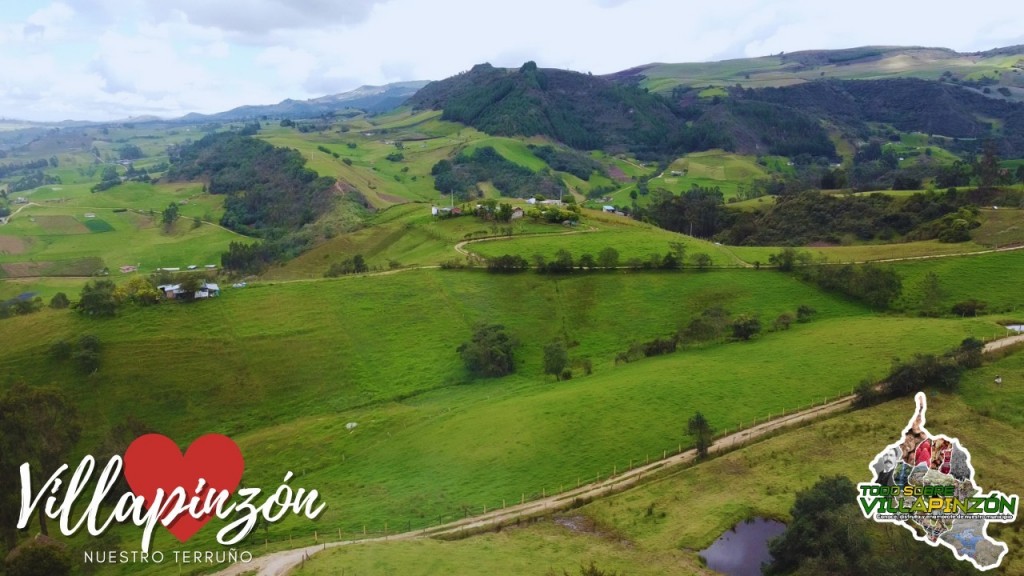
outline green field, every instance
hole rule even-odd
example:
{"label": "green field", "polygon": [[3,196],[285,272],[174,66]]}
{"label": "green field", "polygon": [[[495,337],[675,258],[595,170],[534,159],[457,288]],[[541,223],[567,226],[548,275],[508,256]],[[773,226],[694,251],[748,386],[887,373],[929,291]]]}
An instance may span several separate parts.
{"label": "green field", "polygon": [[507,254],[519,255],[530,260],[536,253],[551,259],[559,249],[566,249],[576,258],[588,253],[595,257],[605,248],[612,247],[620,253],[620,266],[628,266],[631,258],[646,260],[653,254],[665,255],[670,249],[670,243],[683,243],[686,247],[687,260],[697,253],[707,253],[715,266],[744,266],[727,249],[709,242],[665,230],[624,217],[588,211],[583,224],[574,231],[562,229],[565,234],[550,237],[540,236],[513,238],[506,240],[484,241],[471,244],[466,248],[487,258]]}
{"label": "green field", "polygon": [[[20,335],[0,352],[0,372],[33,383],[61,382],[90,423],[80,448],[91,451],[108,427],[130,415],[184,443],[206,431],[230,434],[247,457],[246,484],[275,486],[284,470],[296,471],[300,485],[318,488],[331,505],[317,525],[320,531],[383,530],[383,525],[421,527],[474,510],[553,492],[689,442],[679,422],[697,409],[722,428],[736,427],[850,391],[861,378],[883,374],[893,357],[948,349],[968,335],[987,336],[993,325],[984,320],[934,320],[874,316],[775,272],[737,270],[680,274],[601,274],[555,279],[530,274],[497,277],[481,272],[413,271],[391,276],[257,286],[228,292],[209,302],[128,310],[114,320],[92,321],[63,310],[3,320],[3,329]],[[633,341],[668,335],[710,305],[771,319],[804,303],[820,311],[816,321],[746,343],[726,343],[619,366],[612,359]],[[469,383],[454,351],[476,321],[500,322],[521,340],[516,377]],[[52,363],[45,352],[52,342],[85,332],[96,334],[103,344],[102,369],[90,378],[77,375],[68,364]],[[591,358],[595,374],[559,383],[541,373],[542,346],[557,336],[572,343],[571,356]],[[309,523],[287,521],[267,532],[270,539],[308,536]],[[566,438],[575,438],[572,450],[559,449]],[[213,531],[206,531],[193,545],[201,546]],[[346,422],[359,422],[357,430],[345,431]],[[160,394],[138,394],[139,385]],[[520,296],[496,300],[497,292]]]}
{"label": "green field", "polygon": [[[753,180],[767,177],[779,160],[774,157],[768,157],[765,166],[758,164],[756,158],[718,150],[703,151],[689,154],[672,162],[665,171],[649,181],[648,186],[651,191],[660,188],[678,194],[684,192],[695,186],[710,188],[719,188],[726,200],[736,197],[748,188]],[[628,205],[632,202],[629,194],[632,186],[616,192],[613,196],[616,205]],[[637,201],[643,203],[642,198]],[[786,169],[792,169],[784,165]]]}
{"label": "green field", "polygon": [[[833,418],[771,438],[687,469],[676,471],[642,486],[525,527],[507,527],[500,531],[451,542],[426,541],[378,543],[344,547],[319,554],[296,573],[302,575],[376,572],[426,574],[441,570],[453,574],[474,573],[482,562],[508,563],[523,573],[539,573],[550,568],[573,571],[576,564],[593,562],[605,569],[628,570],[629,574],[698,573],[696,553],[738,522],[757,516],[786,519],[795,493],[812,485],[820,476],[843,474],[857,482],[870,479],[868,464],[885,445],[897,439],[914,406],[906,398]],[[965,375],[961,396],[929,394],[929,431],[958,437],[970,451],[978,482],[985,490],[996,489],[1012,494],[1024,493],[1024,485],[1016,471],[1024,467],[1024,456],[1006,445],[986,440],[1011,434],[1024,424],[1019,407],[1024,400],[1024,356],[1020,353]],[[1017,525],[992,524],[990,535],[1009,544],[1010,551],[997,573],[1018,575],[1024,567],[1024,535]],[[1007,384],[997,390],[990,382],[999,373]]]}

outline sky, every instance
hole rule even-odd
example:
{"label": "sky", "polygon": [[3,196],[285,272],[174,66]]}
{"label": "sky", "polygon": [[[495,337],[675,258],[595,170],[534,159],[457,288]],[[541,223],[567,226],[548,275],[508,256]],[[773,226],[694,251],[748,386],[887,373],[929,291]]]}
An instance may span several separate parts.
{"label": "sky", "polygon": [[1024,10],[1012,10],[1005,0],[958,1],[866,0],[841,4],[819,0],[723,0],[715,2],[680,0],[236,0],[2,0],[0,16],[0,118],[41,121],[110,120],[146,115],[174,118],[190,112],[213,113],[246,104],[272,104],[287,98],[304,99],[397,81],[442,79],[483,62],[514,68],[531,59],[540,65],[604,74],[652,62],[695,62],[767,55],[798,50],[844,48],[867,45],[908,45],[948,47],[965,53],[1024,43]]}

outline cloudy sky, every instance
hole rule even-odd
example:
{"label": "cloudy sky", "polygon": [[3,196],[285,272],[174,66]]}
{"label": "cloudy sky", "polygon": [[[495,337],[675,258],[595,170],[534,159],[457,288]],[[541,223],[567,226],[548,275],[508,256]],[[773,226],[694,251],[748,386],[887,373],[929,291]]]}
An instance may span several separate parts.
{"label": "cloudy sky", "polygon": [[286,98],[302,99],[345,91],[363,85],[418,79],[441,79],[484,61],[501,66],[517,66],[529,59],[543,65],[605,74],[645,63],[705,61],[820,48],[840,48],[872,44],[943,46],[966,52],[1024,43],[1024,10],[1009,10],[1005,0],[946,1],[870,0],[839,4],[814,0],[726,0],[715,2],[680,0],[244,0],[4,0],[0,12],[0,117],[36,120],[88,119],[105,120],[152,114],[171,118],[188,112],[217,112],[244,104],[272,104]]}

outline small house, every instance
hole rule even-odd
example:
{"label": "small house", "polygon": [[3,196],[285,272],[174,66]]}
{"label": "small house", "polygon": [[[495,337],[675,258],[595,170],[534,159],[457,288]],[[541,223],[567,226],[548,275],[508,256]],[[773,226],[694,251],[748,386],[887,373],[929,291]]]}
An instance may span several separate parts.
{"label": "small house", "polygon": [[510,219],[513,220],[520,219],[524,217],[524,211],[521,207],[517,207],[513,209]]}
{"label": "small house", "polygon": [[603,206],[602,207],[602,211],[606,213],[614,213],[616,208],[612,205],[605,205]]}

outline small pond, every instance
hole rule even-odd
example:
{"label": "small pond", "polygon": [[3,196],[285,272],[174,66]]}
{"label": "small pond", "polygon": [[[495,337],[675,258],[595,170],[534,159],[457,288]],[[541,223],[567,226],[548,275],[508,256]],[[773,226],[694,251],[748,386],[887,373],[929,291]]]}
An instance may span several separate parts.
{"label": "small pond", "polygon": [[1006,325],[1007,330],[1014,331],[1020,333],[1024,333],[1024,324],[1019,324],[1017,325]]}
{"label": "small pond", "polygon": [[708,568],[729,576],[761,576],[761,563],[770,560],[767,542],[783,533],[786,527],[782,522],[760,518],[755,518],[740,523],[721,535],[711,546],[698,554],[706,560]]}

